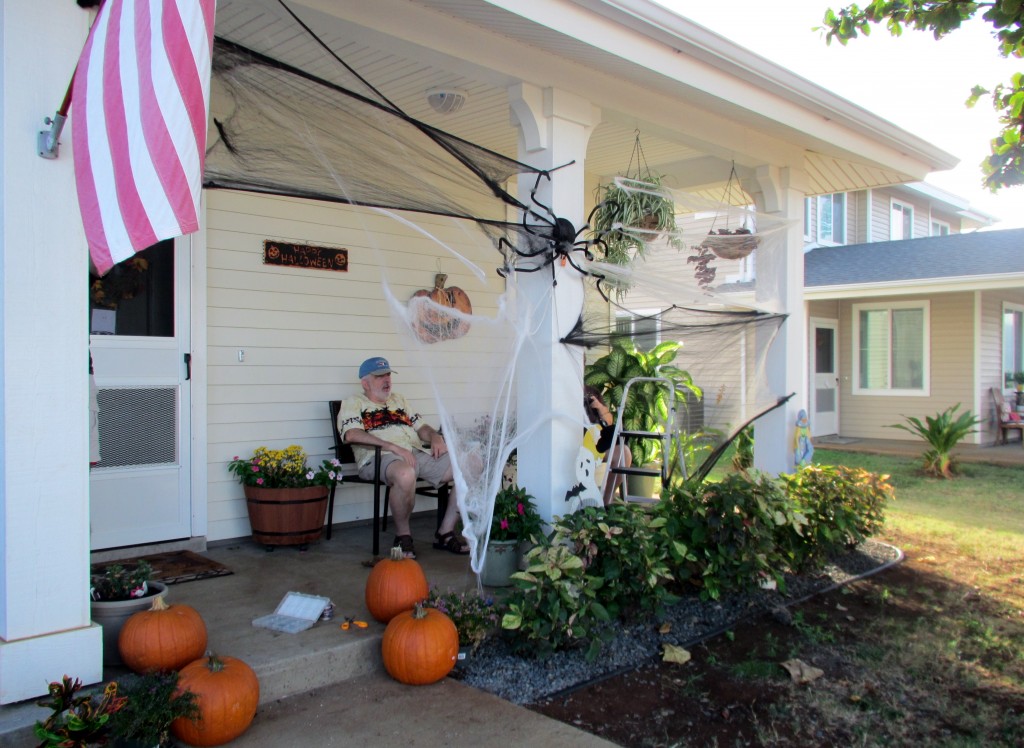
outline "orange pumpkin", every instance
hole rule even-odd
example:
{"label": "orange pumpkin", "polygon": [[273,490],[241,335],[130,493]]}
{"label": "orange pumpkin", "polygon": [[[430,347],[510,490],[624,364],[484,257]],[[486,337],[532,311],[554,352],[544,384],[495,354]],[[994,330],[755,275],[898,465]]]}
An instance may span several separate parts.
{"label": "orange pumpkin", "polygon": [[435,277],[435,285],[433,289],[421,289],[414,294],[413,298],[426,299],[415,303],[413,329],[417,337],[425,343],[430,343],[459,338],[468,332],[470,325],[468,321],[446,311],[446,309],[453,309],[468,315],[472,313],[472,307],[468,295],[458,287],[444,288],[448,275],[439,273]]}
{"label": "orange pumpkin", "polygon": [[394,617],[386,628],[382,642],[382,652],[385,668],[392,677],[400,682],[411,685],[423,685],[433,683],[445,677],[453,668],[457,659],[459,646],[456,626],[446,614],[434,608],[427,608],[418,603],[413,610],[408,610]]}
{"label": "orange pumpkin", "polygon": [[201,616],[194,608],[181,604],[168,606],[162,597],[157,597],[149,610],[137,612],[127,619],[119,635],[118,646],[123,661],[133,672],[142,673],[179,669],[203,655],[207,644],[207,629]]}
{"label": "orange pumpkin", "polygon": [[259,683],[255,672],[245,662],[233,657],[211,655],[194,661],[184,667],[179,673],[178,692],[191,691],[195,696],[200,715],[195,722],[185,718],[175,719],[171,724],[171,732],[178,739],[192,746],[219,746],[236,738],[246,730],[254,719],[259,699]]}
{"label": "orange pumpkin", "polygon": [[423,601],[429,594],[428,583],[421,566],[413,559],[405,559],[400,548],[396,547],[391,549],[391,557],[379,561],[373,568],[368,577],[365,589],[365,598],[367,607],[372,616],[381,623],[387,623],[399,613],[412,609],[416,603]]}

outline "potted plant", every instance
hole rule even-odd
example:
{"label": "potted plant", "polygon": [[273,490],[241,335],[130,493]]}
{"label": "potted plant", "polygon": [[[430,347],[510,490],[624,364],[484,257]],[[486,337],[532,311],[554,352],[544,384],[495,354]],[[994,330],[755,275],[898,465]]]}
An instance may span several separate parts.
{"label": "potted plant", "polygon": [[153,568],[145,559],[131,564],[110,563],[91,577],[91,619],[103,628],[103,661],[105,666],[119,666],[123,664],[118,647],[118,639],[124,623],[135,613],[149,609],[156,598],[167,596],[166,584],[152,580]]}
{"label": "potted plant", "polygon": [[543,521],[536,509],[533,498],[525,489],[512,484],[499,490],[495,498],[490,531],[481,577],[482,584],[489,586],[509,586],[510,576],[518,569],[520,544],[540,536],[543,526]]}
{"label": "potted plant", "polygon": [[323,528],[330,486],[341,477],[341,463],[336,459],[323,460],[319,467],[313,469],[307,465],[307,455],[301,446],[293,445],[281,450],[273,450],[262,446],[255,449],[252,456],[244,459],[236,456],[228,465],[229,471],[235,474],[242,485],[245,495],[253,539],[271,549],[278,545],[297,545],[303,550],[309,542],[319,539]]}
{"label": "potted plant", "polygon": [[38,702],[39,706],[51,709],[51,714],[45,721],[36,721],[34,729],[35,735],[40,741],[38,748],[80,748],[107,744],[111,729],[110,720],[125,704],[125,697],[118,695],[117,683],[109,683],[101,693],[81,693],[82,682],[64,675],[61,682],[50,682],[48,689],[49,699]]}
{"label": "potted plant", "polygon": [[660,232],[671,231],[675,226],[675,204],[663,191],[661,175],[650,174],[640,178],[620,177],[615,181],[599,186],[595,197],[596,205],[588,221],[595,238],[604,245],[605,261],[615,264],[626,265],[635,257],[643,257],[646,250],[646,237],[650,238],[650,232]]}
{"label": "potted plant", "polygon": [[111,720],[112,732],[123,745],[134,745],[147,748],[171,746],[170,723],[179,717],[195,721],[200,715],[195,694],[188,690],[178,691],[178,673],[173,671],[135,675],[129,675],[117,681],[118,694],[127,700]]}
{"label": "potted plant", "polygon": [[[689,373],[672,365],[682,344],[676,341],[664,341],[647,352],[638,349],[631,339],[614,341],[610,352],[586,367],[584,383],[598,389],[603,399],[617,417],[627,382],[636,377],[660,378],[667,379],[674,394],[676,408],[685,407],[688,392],[700,398],[702,390],[693,383]],[[659,382],[643,382],[630,388],[629,397],[622,415],[622,431],[663,432],[668,413],[670,388]],[[662,460],[662,442],[658,439],[634,439],[629,442],[634,466],[649,467]],[[641,493],[630,488],[631,495]]]}

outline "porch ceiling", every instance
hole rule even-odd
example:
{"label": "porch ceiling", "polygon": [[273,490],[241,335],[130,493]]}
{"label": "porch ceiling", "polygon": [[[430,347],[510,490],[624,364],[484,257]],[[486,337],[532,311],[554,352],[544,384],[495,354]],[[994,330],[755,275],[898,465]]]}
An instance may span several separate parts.
{"label": "porch ceiling", "polygon": [[[806,174],[805,193],[818,194],[867,188],[922,179],[928,171],[953,165],[948,155],[711,33],[645,1],[564,0],[507,3],[509,11],[497,0],[384,0],[371,3],[338,3],[333,0],[288,0],[289,5],[342,60],[411,116],[513,158],[517,157],[517,132],[510,122],[507,88],[520,81],[574,90],[601,107],[603,121],[590,138],[586,170],[596,176],[611,176],[626,169],[638,129],[649,166],[670,176],[669,185],[697,191],[719,191],[734,160],[741,174],[763,163],[801,167]],[[287,14],[276,0],[218,0],[215,33],[328,80],[343,81],[341,70]],[[466,106],[458,112],[441,116],[427,104],[425,92],[436,87],[460,89],[468,95]],[[863,156],[838,145],[863,141]],[[733,102],[745,91],[751,95],[745,107]]]}

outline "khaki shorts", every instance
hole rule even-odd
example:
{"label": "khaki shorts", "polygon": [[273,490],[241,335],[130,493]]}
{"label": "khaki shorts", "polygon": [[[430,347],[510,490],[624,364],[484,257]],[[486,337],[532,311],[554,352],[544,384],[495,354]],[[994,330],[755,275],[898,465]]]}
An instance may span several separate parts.
{"label": "khaki shorts", "polygon": [[[415,451],[417,463],[416,475],[419,480],[423,480],[437,487],[448,481],[451,468],[450,455],[446,453],[438,458],[434,458],[431,454],[420,451]],[[382,478],[386,477],[388,466],[393,462],[402,458],[390,452],[382,452],[381,459],[381,474]],[[374,480],[374,462],[372,460],[359,469],[359,477],[365,480]]]}

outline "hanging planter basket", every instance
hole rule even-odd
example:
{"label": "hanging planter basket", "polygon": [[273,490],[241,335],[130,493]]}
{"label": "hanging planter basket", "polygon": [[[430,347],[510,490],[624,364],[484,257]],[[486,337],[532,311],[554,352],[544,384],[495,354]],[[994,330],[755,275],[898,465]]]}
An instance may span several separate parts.
{"label": "hanging planter basket", "polygon": [[714,234],[709,234],[707,238],[703,240],[700,246],[710,249],[714,254],[723,259],[732,260],[743,259],[752,253],[758,246],[761,238],[747,230],[741,229],[734,233],[721,233],[729,230],[724,229]]}
{"label": "hanging planter basket", "polygon": [[[730,260],[737,260],[745,258],[753,252],[760,244],[760,237],[748,228],[744,227],[732,229],[727,226],[716,230],[714,222],[708,235],[699,246],[710,250],[720,258]],[[726,215],[728,224],[728,212],[733,204],[733,190],[740,191],[734,163],[733,163],[726,186],[723,198],[723,210]]]}

